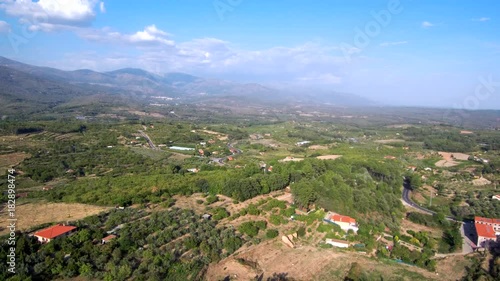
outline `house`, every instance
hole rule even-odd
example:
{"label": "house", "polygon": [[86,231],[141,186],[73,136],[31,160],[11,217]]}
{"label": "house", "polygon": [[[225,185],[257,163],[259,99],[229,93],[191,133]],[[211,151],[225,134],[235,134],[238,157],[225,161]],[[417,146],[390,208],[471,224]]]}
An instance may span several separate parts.
{"label": "house", "polygon": [[77,227],[62,225],[59,224],[39,231],[34,234],[34,235],[38,240],[41,243],[47,243],[56,238],[61,237],[67,236],[72,233],[75,232],[76,228]]}
{"label": "house", "polygon": [[199,171],[199,169],[195,168],[191,168],[186,170],[189,172],[196,173],[200,172]]}
{"label": "house", "polygon": [[206,220],[210,220],[212,216],[209,214],[205,214],[201,216],[203,217],[202,218]]}
{"label": "house", "polygon": [[500,200],[500,194],[496,194],[498,195],[493,195],[492,198],[494,200]]}
{"label": "house", "polygon": [[344,216],[339,214],[329,212],[325,218],[324,221],[332,223],[339,225],[341,229],[347,232],[347,231],[352,230],[356,233],[357,233],[358,229],[359,229],[355,219],[348,216]]}
{"label": "house", "polygon": [[113,234],[112,234],[110,235],[109,235],[105,237],[101,240],[101,244],[105,244],[110,242],[112,240],[116,238],[117,236]]}
{"label": "house", "polygon": [[483,224],[475,224],[475,226],[477,237],[477,246],[480,247],[488,247],[489,242],[492,241],[496,241],[497,238],[494,231],[492,226],[487,225]]}
{"label": "house", "polygon": [[500,235],[500,219],[493,218],[488,218],[478,217],[476,216],[474,220],[476,225],[479,224],[488,225],[492,227],[495,232],[496,235]]}
{"label": "house", "polygon": [[297,142],[296,145],[297,146],[303,146],[303,145],[311,143],[310,141],[299,141],[301,142]]}
{"label": "house", "polygon": [[495,219],[479,217],[475,217],[474,222],[475,220],[475,228],[477,236],[477,247],[488,247],[489,241],[496,241],[498,236],[500,235],[500,219]]}
{"label": "house", "polygon": [[201,156],[204,156],[205,153],[203,149],[199,149],[198,151]]}
{"label": "house", "polygon": [[388,159],[393,160],[397,158],[395,156],[387,155],[389,156],[385,156],[384,159]]}
{"label": "house", "polygon": [[336,239],[326,239],[325,242],[327,244],[329,244],[335,247],[344,248],[348,248],[349,246],[349,245],[348,241]]}

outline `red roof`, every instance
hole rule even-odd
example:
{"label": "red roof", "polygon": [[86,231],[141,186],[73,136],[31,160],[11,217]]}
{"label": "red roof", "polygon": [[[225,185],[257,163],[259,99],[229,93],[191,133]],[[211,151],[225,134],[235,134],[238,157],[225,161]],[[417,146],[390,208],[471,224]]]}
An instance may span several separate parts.
{"label": "red roof", "polygon": [[476,223],[475,226],[477,234],[482,237],[495,239],[496,237],[495,232],[492,226],[483,224],[480,224]]}
{"label": "red roof", "polygon": [[112,234],[108,236],[103,238],[102,240],[105,241],[109,241],[117,237],[117,236]]}
{"label": "red roof", "polygon": [[330,217],[331,221],[338,222],[345,222],[353,224],[356,224],[356,220],[350,217],[337,214],[335,214]]}
{"label": "red roof", "polygon": [[77,228],[73,226],[56,225],[39,231],[33,235],[48,239],[52,239],[69,232],[70,232]]}
{"label": "red roof", "polygon": [[478,222],[482,223],[491,224],[500,224],[500,219],[493,218],[489,218],[479,217],[476,216],[475,218],[475,222],[478,223]]}

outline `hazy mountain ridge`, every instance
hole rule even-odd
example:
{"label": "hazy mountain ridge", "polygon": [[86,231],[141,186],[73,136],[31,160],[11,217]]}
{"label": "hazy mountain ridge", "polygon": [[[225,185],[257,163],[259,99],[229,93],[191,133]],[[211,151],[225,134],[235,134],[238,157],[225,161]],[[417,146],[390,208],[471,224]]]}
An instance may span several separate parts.
{"label": "hazy mountain ridge", "polygon": [[[125,68],[107,72],[99,72],[87,69],[68,71],[47,67],[35,66],[0,57],[0,83],[7,86],[1,91],[2,99],[30,102],[41,101],[40,93],[44,94],[44,99],[50,100],[54,104],[59,104],[81,96],[89,96],[97,94],[119,94],[123,97],[128,96],[135,99],[147,99],[153,96],[166,96],[179,99],[179,101],[189,103],[224,102],[225,97],[232,101],[241,99],[242,103],[250,101],[254,104],[265,106],[272,104],[328,104],[346,106],[362,106],[373,105],[373,102],[355,95],[337,93],[333,91],[327,92],[319,92],[314,90],[300,91],[279,90],[256,83],[239,83],[230,81],[214,79],[207,79],[189,74],[176,72],[163,74],[155,74],[142,69],[134,68]],[[17,77],[14,84],[11,80],[12,76]]]}

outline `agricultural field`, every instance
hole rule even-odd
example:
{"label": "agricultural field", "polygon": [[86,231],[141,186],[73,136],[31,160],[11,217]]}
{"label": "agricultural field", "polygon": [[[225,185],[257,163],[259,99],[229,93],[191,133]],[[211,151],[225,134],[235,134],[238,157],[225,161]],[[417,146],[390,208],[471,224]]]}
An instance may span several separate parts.
{"label": "agricultural field", "polygon": [[[231,230],[240,238],[231,245],[212,245],[218,252],[210,253],[200,239],[189,239],[181,228],[173,241],[187,241],[173,245],[183,252],[176,271],[164,272],[159,276],[180,276],[194,280],[200,276],[187,274],[187,266],[192,266],[209,281],[227,278],[242,280],[255,277],[272,278],[283,276],[307,281],[307,276],[318,276],[319,280],[333,280],[354,274],[362,276],[385,276],[390,280],[451,280],[452,273],[469,274],[467,269],[478,254],[463,252],[459,225],[444,220],[445,215],[467,220],[475,216],[500,217],[498,202],[490,200],[499,181],[499,154],[493,132],[476,130],[471,134],[463,134],[457,128],[420,124],[397,126],[357,124],[355,118],[348,119],[355,123],[315,121],[308,118],[268,122],[236,120],[221,123],[181,120],[163,120],[153,119],[132,122],[119,118],[111,123],[72,121],[58,127],[53,121],[11,123],[3,127],[0,159],[3,167],[15,169],[17,191],[24,195],[16,199],[18,216],[31,218],[19,220],[19,231],[32,231],[52,223],[71,223],[96,232],[81,222],[123,208],[129,212],[143,212],[144,219],[171,211],[186,210],[193,221],[208,214],[213,228],[227,233]],[[93,277],[113,276],[118,279],[130,269],[128,276],[135,276],[137,267],[108,260],[108,267],[89,263],[96,271]],[[329,210],[355,218],[360,227],[357,233],[347,232],[322,221]],[[402,203],[403,185],[411,188],[411,201],[437,213],[433,216]],[[347,249],[335,249],[325,243],[325,239],[347,240],[351,246]],[[82,276],[78,270],[71,273],[38,273],[53,278],[65,276]],[[281,241],[283,235],[295,235],[293,250]],[[183,256],[201,258],[194,264],[186,264]],[[453,136],[447,144],[439,141],[446,132]],[[122,268],[122,273],[107,270],[112,264]],[[287,257],[289,264],[284,263],[276,256]],[[115,227],[119,224],[109,222],[107,227]],[[0,188],[7,189],[7,183],[0,183]],[[121,255],[132,255],[128,250]],[[2,219],[8,214],[3,210]]]}

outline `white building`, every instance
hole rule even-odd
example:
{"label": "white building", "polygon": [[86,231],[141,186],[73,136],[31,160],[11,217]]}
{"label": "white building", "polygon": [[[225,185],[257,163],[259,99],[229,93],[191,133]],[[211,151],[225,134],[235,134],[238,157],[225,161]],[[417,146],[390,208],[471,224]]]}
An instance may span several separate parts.
{"label": "white building", "polygon": [[332,239],[326,239],[325,242],[327,244],[329,244],[335,247],[344,248],[348,248],[349,246],[349,242],[344,240]]}

